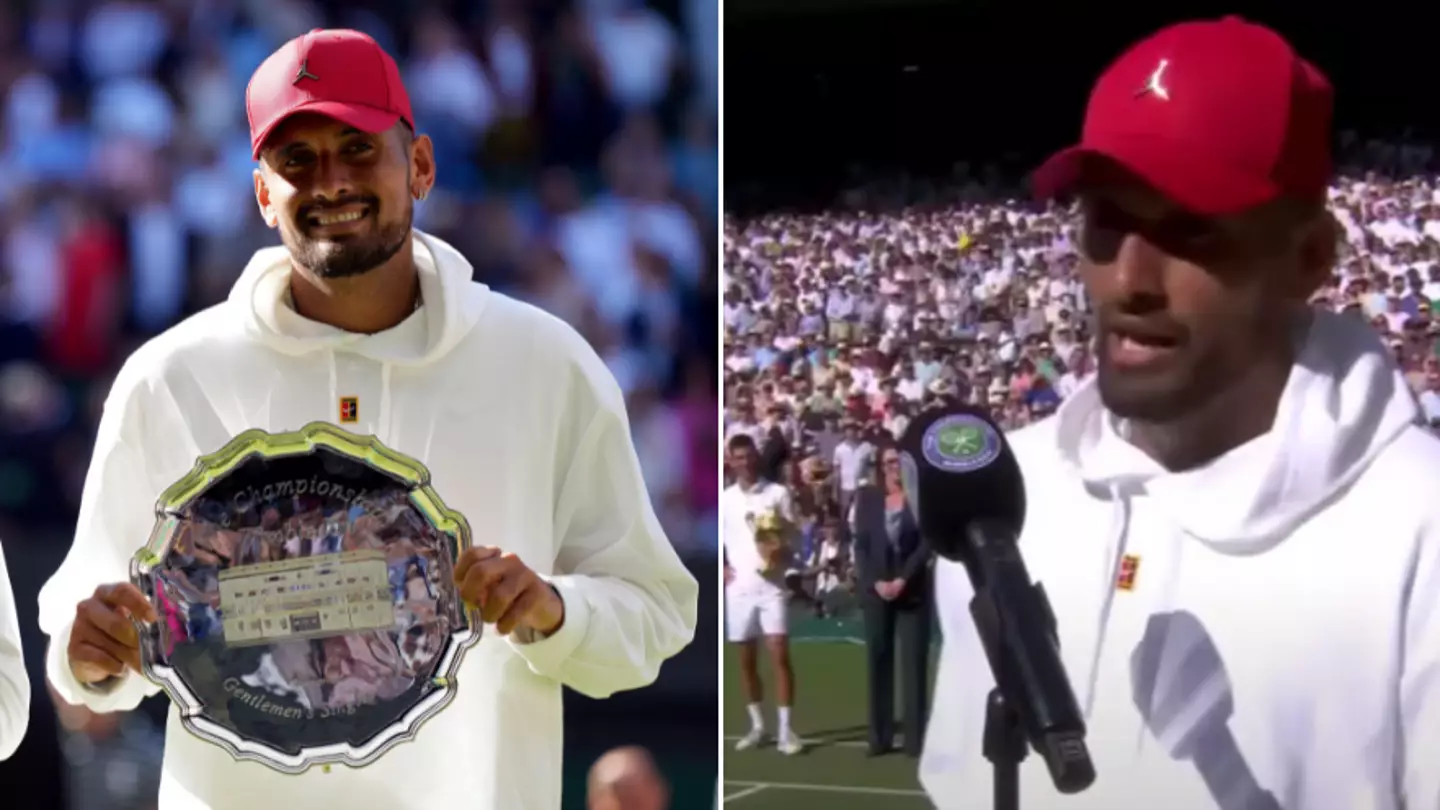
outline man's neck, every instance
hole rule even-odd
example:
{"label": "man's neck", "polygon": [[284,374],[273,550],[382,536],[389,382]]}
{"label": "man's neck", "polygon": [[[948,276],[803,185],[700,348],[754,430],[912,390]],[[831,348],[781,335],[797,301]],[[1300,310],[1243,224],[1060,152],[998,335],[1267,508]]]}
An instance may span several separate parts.
{"label": "man's neck", "polygon": [[419,305],[419,278],[412,253],[408,244],[386,263],[359,276],[336,279],[318,278],[303,268],[295,268],[291,275],[290,290],[295,311],[305,318],[349,332],[364,334],[374,334],[393,328],[411,316]]}
{"label": "man's neck", "polygon": [[1217,395],[1195,411],[1176,421],[1163,424],[1136,422],[1129,423],[1128,439],[1171,472],[1181,472],[1199,467],[1270,431],[1273,427],[1292,361],[1286,361],[1281,369],[1277,360],[1257,368],[1237,385]]}

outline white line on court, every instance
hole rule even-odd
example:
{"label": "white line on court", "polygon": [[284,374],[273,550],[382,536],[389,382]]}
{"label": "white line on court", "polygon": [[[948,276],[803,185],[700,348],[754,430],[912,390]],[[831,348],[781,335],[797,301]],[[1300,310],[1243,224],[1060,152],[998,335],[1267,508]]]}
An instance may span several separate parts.
{"label": "white line on court", "polygon": [[734,793],[728,794],[723,797],[723,802],[729,802],[738,800],[755,794],[765,790],[766,785],[751,785],[740,790]]}
{"label": "white line on court", "polygon": [[831,635],[827,634],[818,636],[802,635],[789,635],[789,641],[793,644],[833,644],[838,643],[859,646],[864,646],[865,643],[863,637],[854,635],[840,634]]}
{"label": "white line on court", "polygon": [[851,786],[801,783],[744,781],[726,780],[726,786],[745,787],[754,787],[764,789],[788,790],[894,796],[904,796],[923,797],[927,794],[922,790]]}
{"label": "white line on court", "polygon": [[[855,740],[831,740],[823,737],[819,738],[805,738],[801,739],[802,744],[809,746],[863,748],[869,747],[867,742]],[[735,742],[742,738],[737,735],[726,735],[725,740],[729,742]],[[895,743],[898,747],[903,741],[903,735],[896,734]]]}

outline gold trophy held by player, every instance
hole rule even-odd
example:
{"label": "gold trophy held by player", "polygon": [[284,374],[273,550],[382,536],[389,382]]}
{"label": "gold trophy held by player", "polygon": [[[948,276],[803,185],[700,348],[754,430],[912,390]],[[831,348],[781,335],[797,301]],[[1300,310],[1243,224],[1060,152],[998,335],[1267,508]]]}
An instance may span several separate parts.
{"label": "gold trophy held by player", "polygon": [[761,564],[760,573],[768,579],[774,579],[784,575],[794,555],[793,542],[796,535],[796,527],[776,511],[771,510],[753,516],[750,522]]}

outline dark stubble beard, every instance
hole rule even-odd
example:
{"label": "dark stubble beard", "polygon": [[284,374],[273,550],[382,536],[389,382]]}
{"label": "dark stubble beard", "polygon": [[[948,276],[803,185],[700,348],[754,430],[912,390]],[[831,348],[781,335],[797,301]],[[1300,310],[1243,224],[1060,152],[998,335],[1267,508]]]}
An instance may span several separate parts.
{"label": "dark stubble beard", "polygon": [[[380,226],[372,233],[336,240],[311,238],[306,235],[304,224],[292,221],[291,225],[280,228],[282,241],[296,264],[307,269],[318,278],[333,279],[356,277],[367,273],[384,264],[401,250],[411,230],[413,221],[413,206],[407,206],[403,220],[388,226]],[[377,202],[370,201],[370,214],[378,224],[380,212]]]}

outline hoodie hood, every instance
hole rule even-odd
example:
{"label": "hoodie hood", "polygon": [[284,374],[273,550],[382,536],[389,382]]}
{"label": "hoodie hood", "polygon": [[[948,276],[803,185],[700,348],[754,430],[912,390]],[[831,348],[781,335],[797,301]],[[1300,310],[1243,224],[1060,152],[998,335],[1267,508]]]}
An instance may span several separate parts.
{"label": "hoodie hood", "polygon": [[1271,431],[1196,470],[1170,474],[1119,435],[1115,417],[1103,408],[1094,376],[1063,403],[1056,416],[1060,457],[1093,489],[1119,500],[1139,488],[1161,503],[1183,531],[1211,545],[1236,553],[1256,553],[1280,541],[1355,480],[1379,453],[1420,420],[1419,406],[1407,382],[1372,329],[1348,316],[1318,311],[1303,332],[1301,349],[1285,386]]}
{"label": "hoodie hood", "polygon": [[423,348],[418,352],[395,341],[376,340],[374,336],[347,332],[302,318],[286,302],[292,268],[288,251],[283,245],[256,251],[232,289],[228,302],[240,308],[246,331],[270,347],[291,356],[318,351],[352,351],[389,365],[418,366],[435,362],[458,344],[476,323],[488,296],[488,288],[473,281],[473,267],[458,251],[444,241],[418,230],[412,230],[413,253],[419,274],[422,306],[414,317],[424,315]]}

